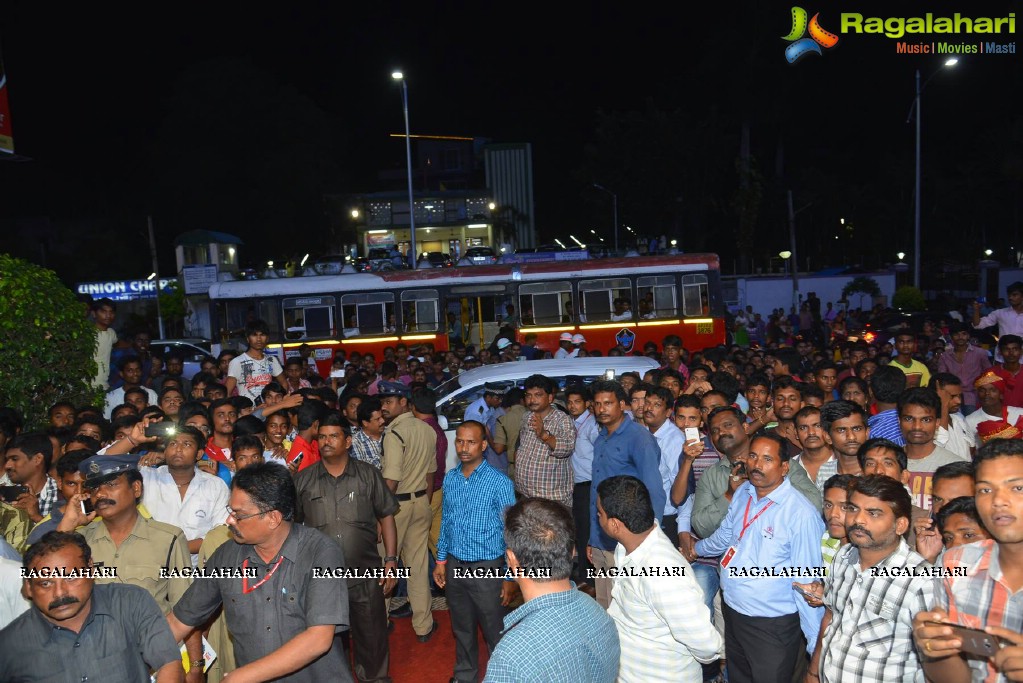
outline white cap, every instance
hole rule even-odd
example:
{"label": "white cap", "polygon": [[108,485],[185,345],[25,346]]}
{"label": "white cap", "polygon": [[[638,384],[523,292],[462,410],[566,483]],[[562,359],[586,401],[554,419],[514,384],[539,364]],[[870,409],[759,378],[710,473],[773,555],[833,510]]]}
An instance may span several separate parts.
{"label": "white cap", "polygon": [[560,335],[560,341],[567,341],[571,342],[573,341],[573,337],[571,333],[565,332]]}
{"label": "white cap", "polygon": [[581,334],[576,334],[571,338],[572,344],[582,344],[586,343],[585,337]]}
{"label": "white cap", "polygon": [[496,343],[496,347],[500,350],[502,350],[510,346],[512,342],[505,338],[500,338]]}

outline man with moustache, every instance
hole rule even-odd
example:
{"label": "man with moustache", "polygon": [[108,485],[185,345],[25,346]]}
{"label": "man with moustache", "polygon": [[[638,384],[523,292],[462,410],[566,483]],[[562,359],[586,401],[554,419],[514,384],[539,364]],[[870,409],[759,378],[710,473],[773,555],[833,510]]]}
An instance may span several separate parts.
{"label": "man with moustache", "polygon": [[[394,517],[399,503],[374,465],[350,457],[351,439],[346,420],[334,412],[321,418],[318,428],[320,461],[295,476],[297,495],[296,521],[321,531],[336,541],[343,550],[344,567],[362,572],[362,576],[346,577],[356,675],[359,681],[388,681],[389,656],[387,615],[384,598],[396,584],[397,556],[397,534]],[[380,529],[386,556],[382,564],[377,548],[377,525]],[[392,575],[379,578],[375,575],[382,565]]]}
{"label": "man with moustache", "polygon": [[822,494],[822,515],[827,529],[822,537],[822,557],[825,563],[830,565],[839,551],[848,543],[848,539],[845,524],[845,506],[847,502],[848,490],[855,480],[854,475],[844,474],[836,474],[825,482]]}
{"label": "man with moustache", "polygon": [[233,479],[228,524],[235,542],[224,544],[214,552],[206,568],[222,576],[194,581],[167,619],[175,638],[182,639],[204,625],[223,604],[228,629],[234,636],[234,653],[240,666],[226,677],[232,683],[273,680],[291,683],[316,683],[327,680],[351,682],[350,671],[337,633],[348,627],[348,593],[345,581],[315,577],[315,569],[343,567],[344,561],[340,546],[320,532],[293,522],[298,498],[289,470],[275,463],[259,463],[239,470]]}
{"label": "man with moustache", "polygon": [[553,406],[557,384],[545,375],[534,374],[524,381],[525,403],[530,415],[522,421],[516,455],[515,485],[517,492],[526,497],[541,497],[560,502],[571,511],[573,491],[573,475],[570,457],[573,452],[576,438],[576,427],[571,417]]}
{"label": "man with moustache", "polygon": [[941,413],[935,436],[935,443],[965,459],[971,459],[975,444],[969,427],[960,411],[964,392],[962,383],[958,377],[949,373],[936,373],[931,379],[929,387],[936,391],[941,401]]}
{"label": "man with moustache", "polygon": [[819,678],[822,683],[896,683],[923,683],[924,677],[912,637],[913,615],[933,604],[935,597],[934,582],[929,573],[930,563],[909,548],[902,536],[910,526],[910,496],[900,483],[885,475],[867,475],[853,480],[846,505],[846,526],[849,542],[836,556],[820,590],[820,584],[794,583],[796,587],[823,595],[825,612],[807,678],[811,680]]}
{"label": "man with moustache", "polygon": [[785,375],[775,379],[772,390],[772,405],[777,424],[772,430],[787,439],[792,446],[797,449],[801,447],[798,438],[794,421],[795,415],[804,405],[799,385],[791,376]]}
{"label": "man with moustache", "polygon": [[[138,506],[143,494],[142,476],[137,467],[139,455],[94,455],[82,461],[78,469],[84,478],[83,488],[85,492],[72,497],[56,530],[70,533],[83,526],[80,532],[92,550],[92,558],[96,567],[113,568],[117,576],[97,578],[98,583],[116,582],[132,584],[147,590],[165,614],[177,603],[189,585],[192,566],[185,537],[180,528],[154,520],[140,513]],[[197,632],[186,643],[190,662],[202,661],[201,637]],[[193,667],[187,675],[188,681],[201,681],[202,667]],[[87,515],[82,512],[81,501],[91,499],[94,510]]]}
{"label": "man with moustache", "polygon": [[[975,490],[977,512],[991,539],[951,548],[944,553],[942,586],[931,609],[917,613],[914,618],[914,638],[923,662],[923,668],[928,680],[937,681],[1019,680],[1023,674],[1023,639],[1020,632],[1023,621],[1023,606],[1018,599],[1023,585],[1023,499],[1018,491],[1023,477],[1023,441],[996,439],[979,448],[974,462],[976,479]],[[934,625],[934,620],[984,630],[992,636],[1009,641],[988,658],[965,654],[962,650],[962,640],[954,635],[950,626]]]}
{"label": "man with moustache", "polygon": [[860,475],[861,471],[858,456],[859,449],[871,436],[866,412],[859,404],[847,400],[831,401],[820,409],[821,427],[828,433],[837,461],[836,473],[843,474]]}
{"label": "man with moustache", "polygon": [[[179,683],[185,679],[180,654],[166,621],[150,595],[137,586],[122,584],[97,584],[90,573],[94,568],[90,547],[79,533],[49,532],[28,550],[23,561],[25,575],[22,591],[34,605],[0,632],[0,680],[16,683],[55,681],[149,681],[149,672],[154,670],[156,683]],[[72,580],[68,576],[77,571],[85,574]]]}
{"label": "man with moustache", "polygon": [[505,577],[504,512],[515,504],[514,486],[508,478],[485,461],[486,429],[479,421],[468,420],[457,427],[454,446],[461,466],[451,469],[445,476],[443,510],[436,565],[433,574],[434,582],[446,592],[455,644],[454,681],[473,683],[478,680],[478,630],[482,632],[490,652],[494,651],[501,636],[506,609],[519,593],[516,582]]}
{"label": "man with moustache", "polygon": [[935,470],[932,479],[931,514],[922,519],[914,520],[914,528],[916,536],[916,551],[930,562],[937,563],[944,546],[940,532],[935,522],[937,515],[946,504],[957,498],[974,496],[975,476],[975,467],[971,460],[946,464]]}
{"label": "man with moustache", "polygon": [[905,444],[905,451],[908,458],[909,485],[914,504],[929,511],[931,507],[930,495],[932,475],[937,468],[948,463],[965,461],[965,459],[935,444],[934,437],[941,408],[941,402],[935,391],[931,389],[916,387],[907,390],[900,395],[897,402],[897,409],[901,428]]}
{"label": "man with moustache", "polygon": [[[817,640],[822,615],[820,608],[813,608],[793,590],[791,575],[796,572],[816,573],[822,570],[821,538],[825,528],[819,512],[788,482],[789,457],[787,440],[775,433],[769,432],[752,438],[746,462],[749,480],[735,492],[724,520],[713,535],[696,543],[695,552],[704,557],[721,556],[723,604],[728,673],[731,683],[759,681],[790,681],[800,658],[800,633],[804,636],[810,652]],[[757,573],[764,567],[790,575],[765,577]]]}

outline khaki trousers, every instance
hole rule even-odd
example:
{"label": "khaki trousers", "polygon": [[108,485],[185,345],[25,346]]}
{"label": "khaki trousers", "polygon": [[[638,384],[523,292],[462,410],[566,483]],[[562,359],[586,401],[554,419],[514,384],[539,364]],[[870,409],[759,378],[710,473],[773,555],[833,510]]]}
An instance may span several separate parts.
{"label": "khaki trousers", "polygon": [[399,510],[395,516],[397,531],[397,551],[402,563],[409,571],[407,586],[409,602],[413,611],[412,622],[413,628],[417,635],[425,635],[431,632],[433,625],[431,606],[432,599],[429,586],[428,551],[428,540],[432,517],[432,511],[427,498],[423,496],[400,502]]}

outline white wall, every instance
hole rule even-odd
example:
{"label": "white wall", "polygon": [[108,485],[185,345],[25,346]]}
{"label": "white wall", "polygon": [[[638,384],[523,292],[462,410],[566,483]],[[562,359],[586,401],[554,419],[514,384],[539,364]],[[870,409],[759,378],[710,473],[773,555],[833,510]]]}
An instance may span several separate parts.
{"label": "white wall", "polygon": [[[748,305],[752,306],[754,312],[760,313],[766,317],[773,309],[783,307],[787,312],[794,302],[791,276],[774,275],[768,276],[737,278],[737,283],[740,306],[744,308]],[[851,280],[859,275],[818,276],[801,274],[798,278],[798,289],[800,300],[805,300],[809,292],[815,292],[822,305],[822,311],[826,310],[826,304],[830,301],[838,307],[837,303],[841,297],[842,290]],[[877,281],[883,297],[890,302],[895,290],[895,274],[891,272],[863,274]],[[851,309],[859,308],[870,309],[873,304],[870,297],[853,294],[848,301]]]}

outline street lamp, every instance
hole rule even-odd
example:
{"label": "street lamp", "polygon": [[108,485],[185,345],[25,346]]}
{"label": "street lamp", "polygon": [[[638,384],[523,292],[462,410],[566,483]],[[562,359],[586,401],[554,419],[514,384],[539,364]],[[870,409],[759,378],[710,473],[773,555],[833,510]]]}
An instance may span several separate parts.
{"label": "street lamp", "polygon": [[916,113],[915,150],[915,189],[914,196],[915,200],[914,213],[914,286],[920,289],[921,232],[920,216],[921,200],[921,94],[928,83],[943,68],[952,67],[958,63],[958,59],[953,57],[946,60],[943,65],[933,72],[921,86],[921,76],[919,68],[915,74],[915,99],[910,111],[910,116],[906,118],[908,124],[914,108]]}
{"label": "street lamp", "polygon": [[408,102],[407,83],[401,71],[393,71],[392,79],[401,81],[406,143],[407,173],[409,208],[411,267],[415,270],[418,260],[418,253],[416,248],[415,229],[413,188],[412,181],[412,169]]}
{"label": "street lamp", "polygon": [[599,184],[593,182],[593,187],[611,195],[613,202],[613,220],[614,244],[615,254],[617,255],[619,246],[618,241],[618,223],[617,200],[617,195],[611,191]]}
{"label": "street lamp", "polygon": [[905,258],[905,253],[903,252],[898,252],[896,255],[900,262]]}

